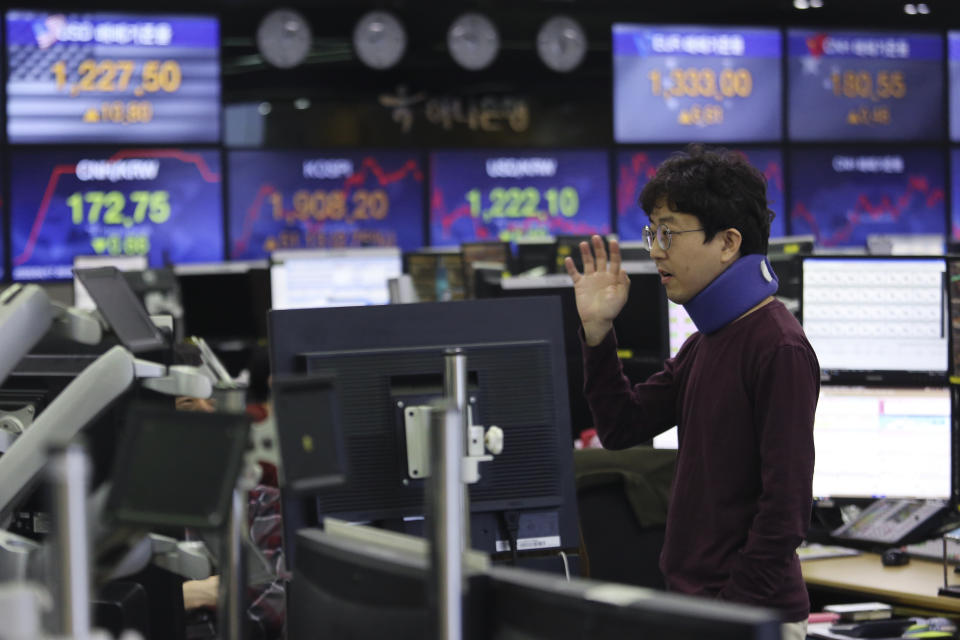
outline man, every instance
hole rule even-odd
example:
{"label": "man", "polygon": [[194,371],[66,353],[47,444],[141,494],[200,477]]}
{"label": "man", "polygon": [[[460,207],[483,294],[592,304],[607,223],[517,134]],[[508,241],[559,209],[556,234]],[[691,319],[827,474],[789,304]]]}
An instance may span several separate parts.
{"label": "man", "polygon": [[784,619],[784,638],[805,638],[809,599],[795,550],[805,538],[811,511],[814,458],[813,421],[819,390],[819,364],[795,317],[773,295],[777,281],[765,257],[772,213],[767,208],[765,178],[737,153],[693,147],[666,160],[639,197],[650,222],[643,234],[669,299],[685,307],[699,329],[659,373],[636,385],[625,378],[618,358],[612,322],[626,302],[630,280],[622,269],[618,243],[611,241],[609,260],[600,236],[580,245],[585,272],[579,273],[569,257],[565,265],[574,282],[584,341],[585,392],[602,444],[617,450],[639,444],[677,424],[679,436],[678,459],[660,564],[669,590],[778,609]]}

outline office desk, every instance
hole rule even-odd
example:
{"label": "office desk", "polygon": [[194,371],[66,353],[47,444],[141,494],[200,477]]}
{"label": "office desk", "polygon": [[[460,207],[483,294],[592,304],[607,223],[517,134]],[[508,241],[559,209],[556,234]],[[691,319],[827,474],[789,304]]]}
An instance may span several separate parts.
{"label": "office desk", "polygon": [[[886,567],[882,565],[880,555],[873,553],[864,553],[856,556],[810,560],[802,562],[802,571],[809,588],[822,588],[850,592],[871,597],[890,604],[918,608],[955,615],[960,613],[960,598],[936,595],[943,584],[943,568],[939,562],[913,558],[908,565],[897,567]],[[950,584],[960,583],[960,577],[949,568],[948,573]]]}

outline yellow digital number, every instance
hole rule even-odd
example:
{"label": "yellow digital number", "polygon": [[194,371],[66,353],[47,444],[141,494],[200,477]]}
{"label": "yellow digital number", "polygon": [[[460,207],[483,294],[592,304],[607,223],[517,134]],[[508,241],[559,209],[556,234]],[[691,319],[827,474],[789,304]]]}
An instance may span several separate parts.
{"label": "yellow digital number", "polygon": [[900,99],[906,96],[907,90],[905,77],[903,71],[878,71],[875,76],[871,72],[864,70],[846,70],[831,72],[831,83],[834,96],[855,99],[870,99],[874,100],[891,98]]}
{"label": "yellow digital number", "polygon": [[144,62],[142,73],[142,90],[150,93],[162,90],[168,93],[173,93],[179,89],[182,81],[182,73],[179,64],[173,60],[160,61],[156,59]]}
{"label": "yellow digital number", "polygon": [[[574,217],[579,210],[579,195],[575,187],[567,186],[559,189],[551,188],[543,192],[534,187],[493,187],[486,196],[490,204],[489,208],[484,208],[484,199],[482,191],[478,189],[472,189],[465,194],[471,216],[481,218],[486,222],[499,218],[537,218],[541,220],[560,215],[564,217]],[[547,206],[545,211],[540,208],[540,202],[546,200]]]}
{"label": "yellow digital number", "polygon": [[390,206],[388,194],[383,190],[379,189],[370,191],[362,189],[359,189],[352,195],[351,200],[354,206],[351,215],[354,220],[368,219],[379,220],[385,219],[388,215]]}
{"label": "yellow digital number", "polygon": [[70,208],[71,220],[74,225],[101,223],[105,225],[130,227],[142,223],[148,218],[154,224],[162,224],[169,219],[171,211],[168,191],[162,190],[151,191],[139,190],[131,192],[129,197],[135,206],[132,216],[126,215],[127,197],[120,191],[115,190],[107,192],[99,191],[77,192],[70,195],[66,200],[66,204]]}
{"label": "yellow digital number", "polygon": [[[88,92],[113,93],[124,92],[130,88],[137,66],[135,60],[97,60],[88,58],[81,61],[77,67],[78,80],[72,84],[68,83],[69,73],[66,61],[58,60],[50,67],[58,91],[68,90],[70,96],[75,97],[81,93]],[[132,89],[135,96],[161,91],[171,93],[178,91],[182,83],[182,70],[177,60],[146,60],[140,70],[140,83]]]}
{"label": "yellow digital number", "polygon": [[752,93],[752,75],[747,68],[723,68],[719,74],[709,67],[699,68],[672,68],[666,79],[660,70],[654,69],[648,72],[652,95],[667,98],[687,97],[694,98],[711,98],[717,100],[749,97]]}

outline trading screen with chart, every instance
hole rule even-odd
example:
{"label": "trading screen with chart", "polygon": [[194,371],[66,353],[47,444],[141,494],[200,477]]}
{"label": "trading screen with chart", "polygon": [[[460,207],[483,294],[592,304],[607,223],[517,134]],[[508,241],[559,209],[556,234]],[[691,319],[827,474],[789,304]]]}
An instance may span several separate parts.
{"label": "trading screen with chart", "polygon": [[825,385],[821,387],[814,425],[816,456],[813,491],[815,497],[884,497],[949,498],[951,491],[951,402],[948,388],[881,388]]}

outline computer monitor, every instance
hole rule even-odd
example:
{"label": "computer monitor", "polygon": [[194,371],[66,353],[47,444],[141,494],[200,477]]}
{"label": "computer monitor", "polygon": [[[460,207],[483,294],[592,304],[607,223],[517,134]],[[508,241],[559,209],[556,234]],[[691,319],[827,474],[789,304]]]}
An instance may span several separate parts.
{"label": "computer monitor", "polygon": [[950,374],[955,377],[960,376],[960,257],[952,256],[948,259],[948,284],[949,318],[951,351]]}
{"label": "computer monitor", "polygon": [[[683,306],[667,300],[667,328],[669,336],[669,356],[674,357],[689,337],[698,330]],[[678,431],[676,427],[672,428],[654,437],[652,442],[653,448],[672,449],[677,449],[679,444],[678,439]]]}
{"label": "computer monitor", "polygon": [[[630,293],[627,302],[614,322],[620,356],[626,375],[638,383],[660,370],[667,355],[666,297],[653,261],[633,265],[633,269],[627,272],[631,280]],[[567,366],[568,385],[571,392],[569,398],[573,435],[577,438],[582,430],[593,426],[593,418],[582,392],[584,379],[583,374],[582,344],[579,336],[580,324],[572,281],[567,274],[552,274],[545,276],[521,276],[501,279],[499,291],[493,291],[494,295],[505,297],[528,296],[556,296],[560,299]]]}
{"label": "computer monitor", "polygon": [[[578,271],[583,272],[583,267],[580,250],[580,242],[591,242],[591,235],[556,235],[557,249],[557,254],[556,265],[554,270],[558,273],[566,273],[565,262],[565,257],[571,257]],[[604,239],[605,248],[609,248],[608,242]]]}
{"label": "computer monitor", "polygon": [[345,451],[337,380],[334,376],[323,374],[304,375],[277,375],[272,377],[272,395],[281,455],[280,471],[283,485],[293,491],[310,491],[343,484],[346,479],[347,461]]}
{"label": "computer monitor", "polygon": [[461,252],[463,263],[465,294],[465,298],[470,299],[476,298],[474,270],[475,272],[475,265],[479,263],[487,266],[496,264],[500,266],[500,271],[507,271],[512,260],[512,255],[509,242],[466,242],[461,244]]}
{"label": "computer monitor", "polygon": [[[297,561],[293,568],[293,579],[288,586],[287,637],[349,638],[353,640],[380,640],[385,637],[397,640],[421,640],[441,637],[438,632],[437,599],[432,590],[430,560],[425,548],[417,550],[407,545],[388,544],[363,537],[349,537],[317,529],[307,529],[296,535]],[[486,593],[487,576],[484,572],[467,570],[461,605],[464,640],[485,640],[487,615],[483,599]]]}
{"label": "computer monitor", "polygon": [[804,256],[802,264],[802,319],[804,330],[816,353],[821,367],[828,380],[835,383],[944,384],[948,365],[946,262],[945,257],[909,257],[821,256]]}
{"label": "computer monitor", "polygon": [[73,272],[89,293],[101,314],[110,326],[122,344],[133,353],[161,350],[167,346],[167,339],[150,318],[145,309],[142,302],[133,291],[119,270],[114,267],[103,267],[92,269],[78,269]]}
{"label": "computer monitor", "polygon": [[[148,266],[147,256],[108,256],[86,255],[84,256],[75,256],[73,260],[73,269],[82,269],[112,266],[124,272],[145,270]],[[73,284],[73,291],[74,295],[73,306],[79,309],[92,310],[96,308],[95,303],[78,278],[74,275]]]}
{"label": "computer monitor", "polygon": [[480,464],[480,481],[469,486],[472,546],[480,551],[509,554],[515,546],[518,552],[554,553],[561,549],[576,553],[578,538],[569,415],[564,400],[568,394],[559,302],[544,297],[300,310],[272,310],[269,315],[271,366],[274,376],[321,372],[337,375],[349,473],[346,485],[319,491],[316,500],[287,505],[284,528],[315,525],[318,517],[331,516],[352,521],[373,522],[413,533],[422,527],[425,510],[424,482],[408,468],[404,408],[425,405],[442,396],[445,352],[450,348],[463,348],[466,358],[469,403],[474,424],[500,427],[504,433],[504,449],[494,460]]}
{"label": "computer monitor", "polygon": [[249,436],[249,420],[244,414],[187,412],[166,408],[135,406],[129,414],[116,458],[106,509],[109,518],[120,524],[142,527],[187,527],[199,529],[217,529],[226,525],[230,511],[232,494],[236,486]]}
{"label": "computer monitor", "polygon": [[342,249],[276,251],[271,256],[271,290],[272,308],[281,309],[374,305],[389,304],[388,280],[401,274],[401,254],[398,248],[367,247]]}
{"label": "computer monitor", "polygon": [[458,247],[433,247],[403,253],[403,273],[410,275],[419,302],[454,300],[463,300],[466,295],[463,254]]}
{"label": "computer monitor", "polygon": [[271,303],[270,272],[266,261],[249,261],[178,265],[175,270],[183,313],[183,333],[203,338],[212,343],[240,340],[250,342],[267,338],[266,316]]}
{"label": "computer monitor", "polygon": [[[586,638],[675,638],[679,640],[774,640],[781,637],[780,615],[772,610],[606,582],[564,577],[512,567],[471,568],[468,561],[461,605],[464,640],[582,640]],[[317,530],[306,530],[297,535],[298,558],[288,596],[288,636],[293,637],[322,637],[379,640],[388,628],[391,639],[414,640],[437,637],[436,599],[432,595],[431,572],[426,554],[403,545],[385,545],[359,536],[352,538]]]}
{"label": "computer monitor", "polygon": [[486,604],[490,638],[498,640],[580,640],[586,638],[668,638],[672,640],[774,640],[781,637],[781,623],[778,611],[693,596],[663,592],[640,587],[575,578],[568,581],[558,576],[511,567],[492,567],[488,572],[489,580]]}
{"label": "computer monitor", "polygon": [[774,238],[769,239],[767,256],[779,281],[778,289],[775,295],[797,318],[801,318],[801,285],[802,257],[814,253],[815,236],[811,235],[797,235]]}
{"label": "computer monitor", "polygon": [[924,255],[939,256],[944,254],[946,243],[944,234],[906,233],[892,234],[867,234],[866,241],[868,253],[872,255],[904,255],[911,256]]}
{"label": "computer monitor", "polygon": [[557,259],[557,243],[555,238],[550,237],[519,238],[516,243],[516,256],[512,271],[516,275],[521,275],[535,269],[547,273],[554,273]]}
{"label": "computer monitor", "polygon": [[949,388],[943,387],[908,388],[822,385],[815,417],[814,434],[816,453],[813,492],[815,498],[860,498],[901,497],[950,499],[952,492],[951,450],[951,401]]}

